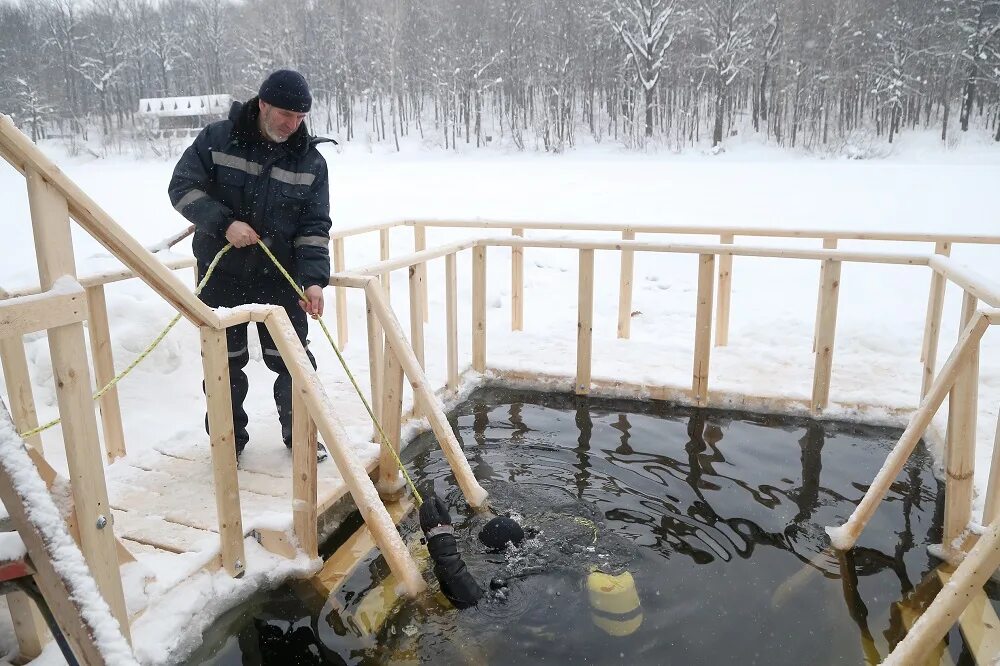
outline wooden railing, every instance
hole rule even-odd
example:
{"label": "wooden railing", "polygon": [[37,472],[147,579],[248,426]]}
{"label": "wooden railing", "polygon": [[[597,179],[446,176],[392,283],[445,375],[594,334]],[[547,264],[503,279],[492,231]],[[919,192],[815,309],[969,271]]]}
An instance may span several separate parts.
{"label": "wooden railing", "polygon": [[[709,372],[712,346],[714,278],[718,264],[735,256],[819,261],[821,265],[820,296],[816,321],[812,396],[804,406],[817,415],[829,406],[841,266],[846,262],[930,268],[933,277],[928,321],[939,329],[941,300],[933,295],[951,282],[965,293],[961,315],[962,334],[939,375],[931,375],[929,384],[921,389],[921,401],[899,441],[846,526],[833,531],[835,542],[849,549],[920,440],[946,396],[950,399],[946,445],[946,494],[944,552],[949,561],[958,563],[976,540],[968,537],[972,504],[980,340],[988,326],[1000,320],[1000,288],[941,254],[913,254],[831,249],[763,248],[732,244],[705,245],[641,242],[632,240],[611,242],[529,239],[515,235],[509,238],[470,239],[422,249],[412,254],[353,268],[332,276],[329,283],[337,289],[350,289],[364,276],[368,312],[379,311],[390,272],[408,269],[410,337],[415,359],[424,364],[423,330],[426,313],[424,287],[427,262],[443,258],[445,264],[446,388],[454,390],[459,384],[456,265],[458,254],[468,250],[472,253],[472,306],[470,368],[478,373],[487,372],[486,269],[488,248],[511,248],[513,261],[523,257],[525,248],[575,250],[579,257],[576,373],[567,382],[579,396],[592,392],[594,251],[610,251],[632,256],[637,252],[698,254],[694,351],[689,388],[636,386],[636,394],[652,394],[703,406],[713,403]],[[995,523],[1000,516],[1000,464],[994,464],[990,475],[984,521],[991,528],[967,558],[976,564],[962,564],[952,580],[961,587],[980,585],[1000,564]],[[368,330],[372,399],[398,395],[399,382],[382,362],[380,332],[369,315]],[[950,593],[934,602],[932,618],[911,630],[911,642],[924,632],[948,631],[947,619],[962,611],[961,600]],[[383,422],[396,427],[400,406],[396,398],[382,402]]]}
{"label": "wooden railing", "polygon": [[[822,249],[834,250],[843,241],[859,241],[933,244],[935,255],[946,258],[958,245],[1000,245],[1000,235],[890,232],[825,229],[810,230],[710,225],[632,225],[613,223],[414,219],[367,225],[336,231],[331,234],[334,274],[347,270],[345,244],[347,239],[378,232],[381,261],[390,259],[390,231],[398,227],[413,227],[413,252],[420,252],[426,248],[428,228],[508,230],[516,238],[524,238],[526,231],[609,232],[620,236],[623,241],[632,241],[640,234],[657,237],[672,236],[717,236],[721,245],[732,245],[740,238],[798,239],[822,241]],[[926,395],[935,372],[945,289],[944,279],[936,271],[931,280],[920,360],[923,365],[923,378],[919,395]],[[727,346],[729,339],[733,278],[732,254],[722,254],[717,261],[713,300],[715,305],[714,346]],[[634,251],[625,245],[620,253],[621,257],[618,304],[617,337],[624,339],[630,338],[634,271]],[[511,330],[524,330],[524,245],[516,245],[512,247],[511,282]],[[338,287],[335,302],[339,345],[344,346],[349,341],[346,290]],[[817,330],[821,316],[830,316],[829,304],[824,314],[824,288],[827,295],[839,280],[826,275],[827,263],[820,262],[820,288],[816,306]],[[415,266],[425,320],[427,315],[426,268],[423,263]],[[388,276],[382,275],[382,279],[388,294]],[[814,340],[814,350],[821,340]]]}

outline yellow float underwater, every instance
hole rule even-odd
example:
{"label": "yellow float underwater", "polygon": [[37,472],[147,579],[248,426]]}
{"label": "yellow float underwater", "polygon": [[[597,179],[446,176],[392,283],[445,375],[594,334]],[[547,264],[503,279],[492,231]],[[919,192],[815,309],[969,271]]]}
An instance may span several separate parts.
{"label": "yellow float underwater", "polygon": [[642,624],[643,616],[639,598],[632,575],[627,571],[614,576],[594,569],[587,578],[587,588],[592,612],[591,616],[595,625],[609,635],[617,637],[627,636],[635,632]]}

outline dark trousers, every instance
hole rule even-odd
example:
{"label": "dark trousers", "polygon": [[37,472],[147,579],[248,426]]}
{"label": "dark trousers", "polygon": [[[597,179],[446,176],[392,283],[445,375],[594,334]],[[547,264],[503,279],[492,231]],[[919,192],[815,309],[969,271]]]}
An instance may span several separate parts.
{"label": "dark trousers", "polygon": [[[283,278],[259,278],[249,282],[228,275],[214,272],[200,294],[201,300],[211,307],[234,307],[253,303],[279,305],[285,309],[302,345],[307,345],[308,317],[300,307],[297,294]],[[244,370],[249,361],[247,334],[247,324],[226,328],[236,453],[240,453],[250,439],[247,431],[248,417],[243,406],[250,385]],[[266,367],[278,374],[273,386],[273,393],[281,427],[282,438],[286,446],[291,446],[292,421],[292,379],[265,324],[258,323],[257,328]],[[315,369],[317,363],[307,347],[306,354]],[[199,282],[206,268],[199,264]],[[206,415],[206,431],[209,426]]]}

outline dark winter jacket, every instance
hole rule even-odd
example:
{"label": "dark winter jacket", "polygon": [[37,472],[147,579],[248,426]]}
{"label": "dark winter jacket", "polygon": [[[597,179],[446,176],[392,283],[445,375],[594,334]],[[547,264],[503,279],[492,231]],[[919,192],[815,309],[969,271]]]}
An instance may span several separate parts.
{"label": "dark winter jacket", "polygon": [[[193,251],[202,271],[226,244],[225,231],[234,220],[248,223],[302,287],[328,284],[330,272],[329,245],[330,218],[327,165],[315,145],[328,140],[309,136],[304,122],[286,142],[279,144],[265,141],[257,126],[259,107],[257,97],[244,104],[234,102],[228,119],[209,124],[185,151],[175,167],[168,191],[174,208],[195,225]],[[241,281],[250,281],[264,277],[280,277],[280,273],[259,246],[229,250],[215,270]]]}

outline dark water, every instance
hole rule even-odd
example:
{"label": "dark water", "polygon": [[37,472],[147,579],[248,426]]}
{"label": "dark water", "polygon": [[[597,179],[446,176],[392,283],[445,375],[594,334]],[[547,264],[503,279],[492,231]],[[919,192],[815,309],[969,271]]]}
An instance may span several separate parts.
{"label": "dark water", "polygon": [[[476,393],[451,416],[475,474],[491,495],[491,506],[500,513],[509,512],[538,534],[507,554],[486,553],[474,536],[489,516],[475,515],[465,506],[440,451],[428,435],[408,448],[408,466],[422,488],[432,486],[449,503],[468,568],[484,586],[497,575],[509,580],[504,600],[491,599],[460,613],[433,596],[397,606],[377,630],[365,625],[396,597],[381,557],[363,567],[330,599],[306,582],[282,588],[223,618],[192,663],[243,664],[532,664],[536,663],[719,664],[876,664],[903,635],[915,608],[937,590],[926,545],[940,540],[942,500],[928,453],[919,446],[854,549],[839,556],[829,549],[823,526],[840,524],[851,513],[900,433],[894,429],[632,402],[485,389]],[[972,663],[954,629],[945,648],[957,663]],[[612,592],[595,597],[590,590],[608,585],[594,571],[621,576]],[[403,525],[404,536],[415,542],[419,532],[412,518]]]}

